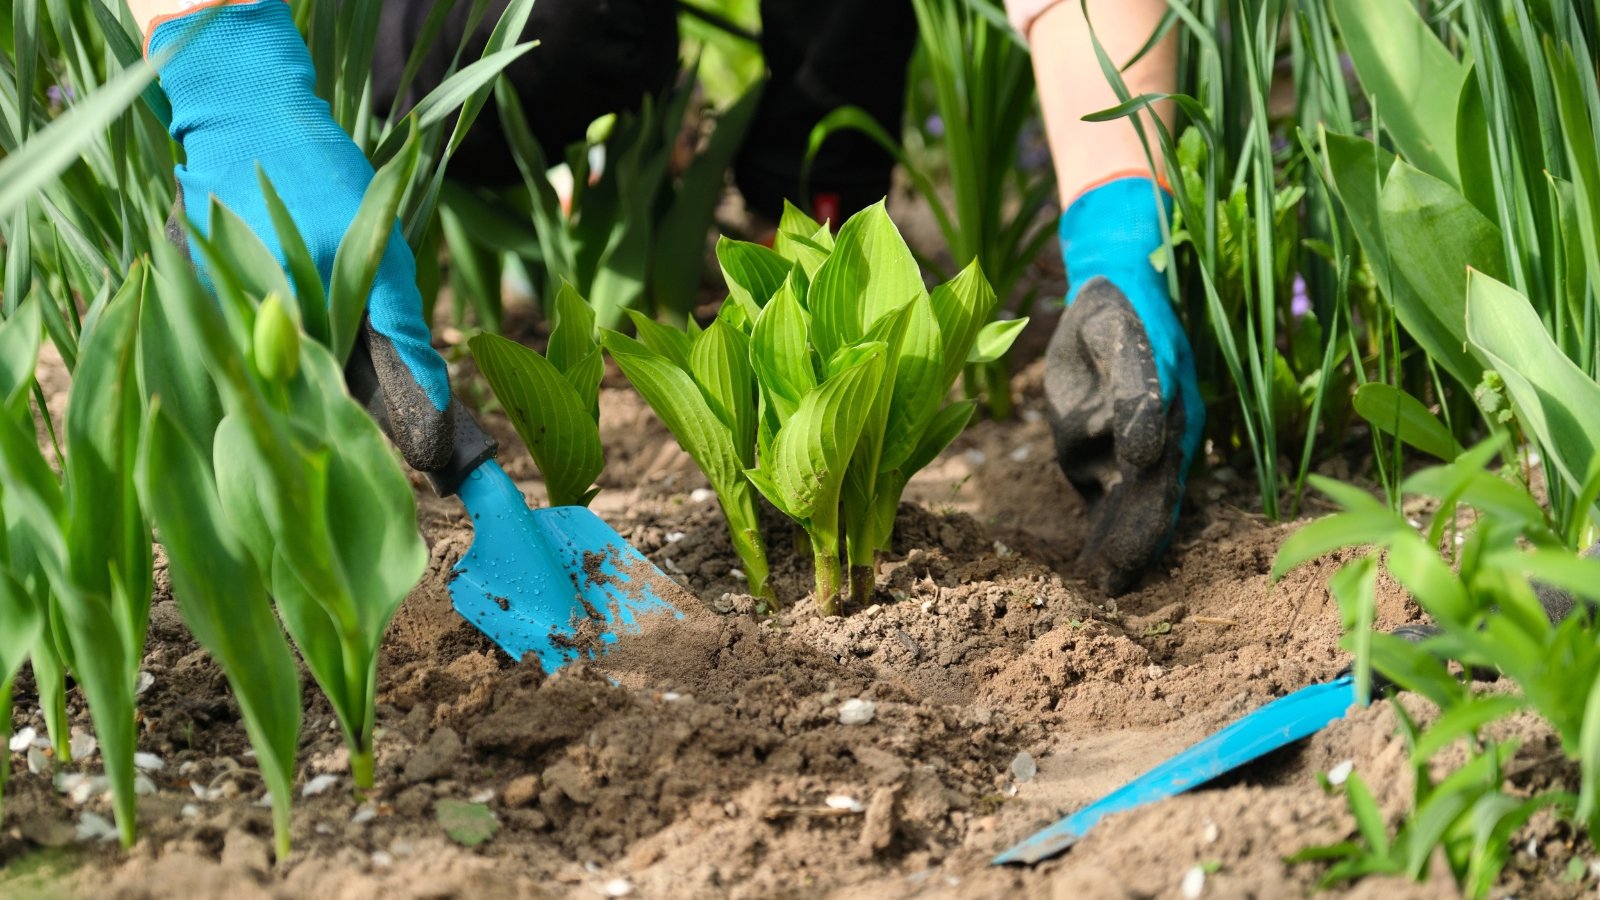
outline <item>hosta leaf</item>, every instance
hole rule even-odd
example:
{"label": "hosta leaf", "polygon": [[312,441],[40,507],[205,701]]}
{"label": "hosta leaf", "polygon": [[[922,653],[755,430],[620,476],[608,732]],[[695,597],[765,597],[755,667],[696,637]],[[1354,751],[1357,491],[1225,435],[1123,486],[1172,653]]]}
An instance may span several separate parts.
{"label": "hosta leaf", "polygon": [[1393,436],[1413,447],[1447,462],[1456,458],[1463,450],[1447,427],[1417,399],[1393,386],[1379,382],[1373,382],[1360,386],[1354,396],[1354,408],[1366,421],[1379,431]]}
{"label": "hosta leaf", "polygon": [[560,372],[569,373],[597,348],[594,313],[577,289],[564,280],[555,297],[551,332],[546,352],[547,359]]}
{"label": "hosta leaf", "polygon": [[818,385],[809,342],[810,316],[797,300],[792,279],[776,293],[756,321],[751,340],[752,362],[767,403],[779,427],[788,420],[803,398]]}
{"label": "hosta leaf", "polygon": [[787,234],[791,235],[808,236],[815,234],[824,225],[786,199],[777,229],[779,235]]}
{"label": "hosta leaf", "polygon": [[693,340],[686,332],[664,325],[637,311],[628,310],[627,315],[635,325],[638,342],[685,371],[689,369],[689,355],[692,348]]}
{"label": "hosta leaf", "polygon": [[813,342],[823,359],[830,359],[840,348],[860,341],[870,324],[926,292],[918,265],[880,202],[852,216],[839,232],[831,256],[816,270],[808,295],[808,304],[813,317]]}
{"label": "hosta leaf", "polygon": [[770,458],[761,460],[761,469],[784,501],[783,505],[797,518],[810,519],[822,504],[837,503],[839,489],[884,375],[886,346],[879,344],[861,362],[824,382],[804,399],[792,417],[774,439]]}
{"label": "hosta leaf", "polygon": [[759,316],[761,310],[787,279],[792,264],[772,250],[757,244],[721,237],[716,246],[716,254],[727,283],[730,297],[743,308],[752,321]]}
{"label": "hosta leaf", "polygon": [[891,345],[893,385],[888,384],[891,374],[886,369],[885,384],[879,391],[892,390],[883,429],[882,443],[877,468],[880,473],[901,469],[922,438],[924,432],[939,410],[949,386],[943,382],[942,337],[928,297],[924,295],[916,298],[903,310],[904,322],[898,344]]}
{"label": "hosta leaf", "polygon": [[980,330],[966,361],[970,364],[982,364],[996,361],[1003,357],[1028,323],[1028,318],[991,321]]}
{"label": "hosta leaf", "polygon": [[935,288],[930,297],[933,311],[938,322],[943,348],[944,367],[941,380],[946,388],[952,385],[966,364],[981,329],[989,322],[997,300],[975,259],[955,278]]}
{"label": "hosta leaf", "polygon": [[934,461],[965,429],[978,403],[974,400],[963,400],[939,410],[922,434],[916,446],[900,467],[901,472],[909,474],[919,471]]}
{"label": "hosta leaf", "polygon": [[539,466],[553,506],[582,505],[583,499],[604,467],[604,457],[598,427],[592,415],[592,404],[579,394],[553,363],[530,349],[496,335],[478,334],[468,342],[479,367]]}
{"label": "hosta leaf", "polygon": [[732,432],[712,410],[701,391],[686,370],[640,342],[615,332],[605,332],[601,342],[623,372],[684,448],[694,459],[720,496],[735,490],[743,479],[742,455],[734,445]]}
{"label": "hosta leaf", "polygon": [[729,430],[743,468],[753,467],[757,422],[755,375],[750,362],[750,340],[736,328],[719,319],[715,321],[696,338],[690,356],[690,371],[712,411]]}

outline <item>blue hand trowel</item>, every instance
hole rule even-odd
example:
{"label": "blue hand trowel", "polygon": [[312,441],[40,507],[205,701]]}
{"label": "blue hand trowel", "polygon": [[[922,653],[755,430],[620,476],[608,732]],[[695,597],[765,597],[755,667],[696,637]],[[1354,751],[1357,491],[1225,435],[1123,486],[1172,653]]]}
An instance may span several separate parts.
{"label": "blue hand trowel", "polygon": [[993,864],[1036,863],[1064,852],[1105,817],[1177,795],[1312,734],[1341,717],[1357,700],[1353,676],[1344,675],[1329,682],[1306,687],[1269,703],[1159,765],[1096,802],[1038,832],[995,858]]}
{"label": "blue hand trowel", "polygon": [[456,566],[449,587],[454,609],[518,661],[533,652],[547,673],[618,640],[619,634],[637,630],[641,618],[655,614],[683,615],[669,599],[683,590],[586,507],[566,507],[531,510],[511,478],[491,459],[475,468],[460,485],[459,494],[472,519],[475,535],[472,545]]}

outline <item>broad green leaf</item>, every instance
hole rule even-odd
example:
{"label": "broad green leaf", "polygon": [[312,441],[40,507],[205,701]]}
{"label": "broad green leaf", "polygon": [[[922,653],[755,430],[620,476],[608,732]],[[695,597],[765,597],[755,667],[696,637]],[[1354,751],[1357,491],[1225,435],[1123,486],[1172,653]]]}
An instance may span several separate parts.
{"label": "broad green leaf", "polygon": [[564,282],[556,297],[553,323],[546,354],[547,359],[563,374],[576,390],[593,417],[598,420],[598,401],[600,385],[604,377],[604,365],[595,331],[595,317],[592,309],[569,283]]}
{"label": "broad green leaf", "polygon": [[997,302],[996,296],[975,259],[952,280],[935,288],[930,297],[943,344],[944,371],[941,379],[947,388],[953,384],[969,359],[981,329],[989,323]]}
{"label": "broad green leaf", "polygon": [[793,265],[772,250],[757,244],[733,240],[722,236],[716,246],[716,254],[727,284],[730,297],[741,306],[753,322],[758,318],[762,309],[785,282]]}
{"label": "broad green leaf", "polygon": [[1028,323],[1028,318],[992,321],[981,329],[967,359],[968,364],[981,364],[994,362],[1003,357]]}
{"label": "broad green leaf", "polygon": [[1388,384],[1373,382],[1360,386],[1354,395],[1353,404],[1356,411],[1377,430],[1390,435],[1415,448],[1447,462],[1454,460],[1463,450],[1447,427],[1419,401],[1410,395]]}
{"label": "broad green leaf", "polygon": [[1412,164],[1453,185],[1460,184],[1455,143],[1458,103],[1469,66],[1456,59],[1425,23],[1411,0],[1345,0],[1330,6],[1345,41],[1345,47],[1363,87],[1373,100],[1388,132]]}
{"label": "broad green leaf", "polygon": [[228,279],[248,295],[258,299],[274,293],[287,300],[295,294],[288,281],[283,266],[247,223],[213,197],[210,207],[208,235],[211,245],[227,259],[228,266],[212,268],[211,275],[214,279]]}
{"label": "broad green leaf", "polygon": [[689,367],[689,356],[694,341],[687,333],[655,321],[645,314],[632,310],[625,310],[635,326],[638,342],[665,358],[678,367],[687,371]]}
{"label": "broad green leaf", "polygon": [[785,506],[795,518],[805,520],[828,511],[830,505],[836,508],[841,484],[884,375],[886,346],[879,344],[872,355],[821,384],[806,397],[774,440],[769,458],[760,460],[760,469],[778,491]]}
{"label": "broad green leaf", "polygon": [[278,623],[257,566],[246,558],[232,535],[217,494],[208,452],[194,443],[172,416],[156,403],[141,456],[142,490],[158,523],[179,610],[193,634],[222,667],[235,696],[272,801],[279,856],[287,854],[293,774],[301,722],[299,676],[296,663]]}
{"label": "broad green leaf", "polygon": [[1407,289],[1394,292],[1395,311],[1404,326],[1430,356],[1466,386],[1477,385],[1482,368],[1466,349],[1465,305],[1468,267],[1501,278],[1505,267],[1500,230],[1450,186],[1402,162],[1397,162],[1385,182],[1380,202],[1382,225],[1397,278]]}
{"label": "broad green leaf", "polygon": [[1387,240],[1384,233],[1380,205],[1384,178],[1393,170],[1396,157],[1390,152],[1363,138],[1324,132],[1323,142],[1331,175],[1346,216],[1378,278],[1380,287],[1389,294],[1404,287],[1395,283],[1396,279],[1390,266]]}
{"label": "broad green leaf", "polygon": [[690,356],[690,372],[711,409],[729,430],[743,468],[754,466],[757,420],[755,375],[750,362],[750,340],[736,328],[719,319],[715,321],[696,338]]}
{"label": "broad green leaf", "polygon": [[926,293],[917,263],[880,202],[854,215],[840,230],[833,252],[815,273],[807,298],[813,319],[812,340],[823,360],[831,359],[841,348],[860,342],[872,322]]}
{"label": "broad green leaf", "polygon": [[404,241],[396,221],[403,195],[417,168],[420,155],[420,142],[413,136],[397,156],[377,172],[335,256],[329,299],[330,348],[339,362],[346,360],[354,344],[382,258],[390,241]]}
{"label": "broad green leaf", "polygon": [[313,259],[290,213],[263,170],[258,167],[258,178],[274,228],[285,257],[285,265],[294,284],[294,295],[297,299],[302,326],[309,336],[326,345],[331,339],[329,325],[326,289]]}
{"label": "broad green leaf", "polygon": [[0,322],[0,407],[13,411],[25,400],[35,381],[35,372],[42,335],[41,326],[40,303],[37,297],[31,297],[22,302],[14,314]]}
{"label": "broad green leaf", "polygon": [[534,351],[509,340],[491,334],[479,334],[468,342],[475,359],[540,468],[553,506],[583,505],[583,500],[604,466],[604,456],[597,425],[591,414],[591,408],[553,364]]}
{"label": "broad green leaf", "polygon": [[751,341],[752,362],[763,394],[774,416],[775,425],[780,426],[786,422],[800,403],[818,384],[809,341],[810,317],[798,300],[791,279],[777,291],[756,320]]}
{"label": "broad green leaf", "polygon": [[734,445],[732,432],[713,411],[686,369],[640,342],[615,332],[605,332],[601,342],[623,372],[684,448],[695,460],[721,498],[734,491],[743,477],[742,455]]}
{"label": "broad green leaf", "polygon": [[925,295],[920,295],[906,306],[904,331],[897,346],[891,346],[893,375],[892,394],[884,427],[882,454],[878,466],[879,472],[900,469],[917,445],[942,404],[949,387],[943,380],[945,361],[942,352],[943,340],[929,298]]}
{"label": "broad green leaf", "polygon": [[777,228],[777,233],[795,235],[805,237],[815,234],[823,225],[789,201],[785,199],[784,206]]}
{"label": "broad green leaf", "polygon": [[964,400],[948,406],[939,411],[924,431],[918,444],[901,466],[902,473],[916,473],[931,463],[965,430],[977,405],[976,400]]}
{"label": "broad green leaf", "polygon": [[1502,377],[1523,425],[1539,439],[1557,470],[1573,490],[1582,490],[1593,458],[1600,449],[1600,424],[1593,411],[1600,408],[1600,385],[1588,377],[1554,344],[1528,300],[1512,288],[1487,275],[1474,271],[1469,280],[1466,304],[1466,328],[1474,350]]}

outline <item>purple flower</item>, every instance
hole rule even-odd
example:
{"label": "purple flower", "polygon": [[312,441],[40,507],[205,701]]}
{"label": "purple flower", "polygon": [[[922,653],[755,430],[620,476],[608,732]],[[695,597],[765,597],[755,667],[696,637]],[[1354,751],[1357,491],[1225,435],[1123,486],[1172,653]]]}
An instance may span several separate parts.
{"label": "purple flower", "polygon": [[1294,318],[1299,319],[1311,313],[1312,307],[1308,291],[1307,283],[1302,275],[1296,274],[1292,289],[1291,312]]}
{"label": "purple flower", "polygon": [[925,123],[925,129],[926,133],[935,138],[943,137],[945,133],[945,126],[941,116],[934,114],[928,117]]}

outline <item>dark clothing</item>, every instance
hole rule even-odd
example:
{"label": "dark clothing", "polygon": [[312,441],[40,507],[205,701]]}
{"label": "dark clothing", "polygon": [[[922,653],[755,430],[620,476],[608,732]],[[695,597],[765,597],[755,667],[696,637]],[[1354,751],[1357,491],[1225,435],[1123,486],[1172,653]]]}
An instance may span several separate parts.
{"label": "dark clothing", "polygon": [[[505,75],[522,100],[531,130],[552,164],[565,158],[565,147],[584,138],[588,125],[606,113],[638,108],[643,97],[667,89],[678,73],[679,41],[676,4],[671,0],[537,0],[521,41],[538,40],[541,44],[508,67]],[[436,0],[387,0],[382,5],[379,42],[374,62],[373,107],[386,114],[393,101],[409,56]],[[453,178],[475,184],[499,186],[518,182],[519,173],[505,143],[496,106],[488,103],[456,154],[450,170]],[[401,109],[409,109],[443,80],[468,24],[471,0],[456,0],[444,26],[425,58]],[[508,2],[494,0],[466,44],[460,63],[466,65],[480,57]]]}
{"label": "dark clothing", "polygon": [[[898,134],[905,100],[907,69],[916,41],[916,22],[909,0],[762,0],[762,42],[771,78],[733,170],[749,208],[776,220],[785,199],[800,200],[799,178],[812,127],[825,115],[844,104],[863,107],[891,134]],[[523,39],[539,39],[540,46],[511,65],[506,75],[522,99],[530,125],[550,161],[564,160],[567,145],[582,139],[589,123],[607,113],[637,108],[645,95],[661,92],[673,83],[679,64],[678,6],[674,0],[537,0]],[[829,139],[812,170],[811,187],[824,216],[844,216],[886,195],[893,159],[862,134],[844,133]],[[375,68],[374,106],[385,113],[392,103],[411,48],[415,45],[434,0],[388,0],[383,6]],[[490,103],[456,155],[452,175],[475,184],[498,185],[514,183],[519,175],[504,143],[495,108]],[[466,28],[470,0],[458,0],[406,99],[406,109],[440,83]],[[478,59],[506,3],[496,0],[473,33],[462,60]]]}

